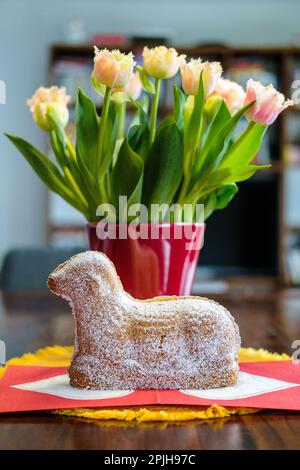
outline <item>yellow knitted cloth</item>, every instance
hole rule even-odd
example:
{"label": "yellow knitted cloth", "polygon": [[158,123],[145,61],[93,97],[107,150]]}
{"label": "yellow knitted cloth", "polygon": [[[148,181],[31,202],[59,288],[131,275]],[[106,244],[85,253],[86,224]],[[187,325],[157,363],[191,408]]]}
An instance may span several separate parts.
{"label": "yellow knitted cloth", "polygon": [[[175,422],[195,420],[205,420],[215,418],[222,418],[236,414],[243,415],[257,412],[259,410],[251,408],[226,408],[215,404],[209,407],[191,406],[154,406],[132,407],[104,408],[88,408],[66,409],[50,411],[54,414],[57,414],[97,420],[113,420],[145,422],[161,421],[170,422]],[[73,347],[54,346],[41,349],[32,354],[28,353],[20,357],[10,359],[4,367],[0,368],[0,379],[4,373],[7,365],[32,365],[52,367],[65,366],[69,366],[73,351]],[[271,353],[263,349],[241,348],[239,352],[239,362],[290,360],[290,357],[286,354]]]}

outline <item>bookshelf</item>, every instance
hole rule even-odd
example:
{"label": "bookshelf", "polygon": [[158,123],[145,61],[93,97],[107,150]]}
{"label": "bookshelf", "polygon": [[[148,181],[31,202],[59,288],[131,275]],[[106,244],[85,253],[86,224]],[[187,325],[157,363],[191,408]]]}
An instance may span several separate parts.
{"label": "bookshelf", "polygon": [[[240,191],[229,207],[223,211],[215,212],[207,224],[205,245],[200,257],[200,266],[206,266],[223,275],[249,274],[272,276],[282,284],[291,285],[300,283],[291,271],[298,254],[300,267],[300,204],[297,212],[296,194],[293,193],[293,187],[300,187],[300,107],[287,109],[269,130],[268,142],[260,158],[262,163],[270,161],[273,167],[265,170],[248,181],[240,184]],[[294,79],[300,79],[300,47],[274,47],[206,45],[187,47],[174,45],[178,52],[194,58],[201,57],[208,60],[219,60],[222,64],[225,76],[244,84],[249,75],[267,84],[271,82],[289,98],[292,92],[291,85]],[[73,45],[55,44],[50,48],[49,69],[49,83],[66,86],[69,94],[75,97],[75,89],[78,84],[91,96],[96,99],[99,111],[101,111],[101,102],[90,86],[89,77],[92,69],[93,49],[91,44]],[[59,206],[59,202],[52,196],[48,196],[48,239],[50,243],[85,243],[84,220],[73,213],[64,219],[64,211],[72,210],[66,206],[62,207],[53,208],[53,204]],[[172,94],[169,90],[164,90],[158,114],[162,117],[170,111]],[[124,52],[133,50],[138,63],[141,59],[142,44],[119,47]],[[291,209],[293,216],[287,217]],[[73,102],[70,114],[72,120]]]}

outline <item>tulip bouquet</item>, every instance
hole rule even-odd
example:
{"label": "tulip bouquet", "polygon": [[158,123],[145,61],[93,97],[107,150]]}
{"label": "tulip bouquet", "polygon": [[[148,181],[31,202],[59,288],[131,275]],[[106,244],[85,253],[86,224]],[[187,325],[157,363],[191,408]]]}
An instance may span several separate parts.
{"label": "tulip bouquet", "polygon": [[[119,208],[120,196],[126,196],[126,205],[118,219],[128,219],[129,206],[143,204],[148,210],[148,221],[158,221],[151,209],[152,205],[177,205],[172,221],[195,221],[196,211],[185,212],[184,208],[187,203],[193,208],[200,203],[205,205],[205,219],[215,210],[226,207],[238,190],[237,183],[247,179],[266,166],[257,166],[252,163],[259,149],[267,127],[272,124],[282,110],[293,104],[270,85],[266,87],[249,79],[246,92],[237,84],[221,77],[222,69],[218,62],[205,62],[199,59],[187,62],[184,55],[179,55],[175,49],[161,46],[150,49],[145,47],[143,51],[143,66],[136,67],[132,53],[125,54],[118,51],[99,50],[95,47],[94,67],[91,79],[95,89],[103,98],[102,113],[99,117],[94,102],[79,89],[75,108],[76,144],[72,143],[65,130],[68,120],[68,104],[70,100],[64,88],[40,88],[28,102],[35,121],[49,136],[55,160],[43,153],[21,138],[13,135],[8,136],[49,189],[57,193],[78,210],[90,221],[99,219],[98,205],[104,204]],[[183,88],[174,87],[172,112],[158,123],[158,112],[161,81],[174,77],[180,70]],[[236,136],[236,126],[244,115],[249,120],[244,130]],[[129,129],[124,125],[129,106],[135,111]],[[148,100],[139,100],[142,88],[147,92]]]}

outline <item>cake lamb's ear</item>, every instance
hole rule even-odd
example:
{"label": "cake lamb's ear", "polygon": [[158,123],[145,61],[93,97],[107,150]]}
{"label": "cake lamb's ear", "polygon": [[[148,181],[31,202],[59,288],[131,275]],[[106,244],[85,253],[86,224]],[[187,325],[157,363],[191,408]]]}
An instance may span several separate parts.
{"label": "cake lamb's ear", "polygon": [[66,262],[58,265],[50,275],[49,275],[47,283],[49,290],[58,295],[62,294],[63,292],[64,282],[64,277],[62,274],[64,268],[68,262],[69,261]]}
{"label": "cake lamb's ear", "polygon": [[81,291],[85,290],[87,295],[88,292],[97,290],[98,295],[109,295],[109,293],[123,290],[121,282],[117,274],[113,264],[104,254],[99,252],[87,251],[74,256],[64,263],[60,264],[50,275],[48,279],[48,287],[55,294],[67,297],[72,297],[72,293],[80,287]]}

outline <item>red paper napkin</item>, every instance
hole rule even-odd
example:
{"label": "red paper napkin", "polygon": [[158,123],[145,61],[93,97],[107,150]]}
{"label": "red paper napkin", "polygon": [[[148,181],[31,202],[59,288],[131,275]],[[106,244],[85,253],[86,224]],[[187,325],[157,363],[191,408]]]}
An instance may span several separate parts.
{"label": "red paper napkin", "polygon": [[238,384],[232,387],[206,390],[158,390],[96,391],[75,389],[69,385],[66,367],[17,366],[9,365],[3,377],[0,381],[0,413],[24,411],[79,408],[118,407],[149,405],[195,405],[208,406],[215,404],[227,407],[239,407],[292,410],[300,410],[300,366],[290,361],[261,362],[242,363]]}

